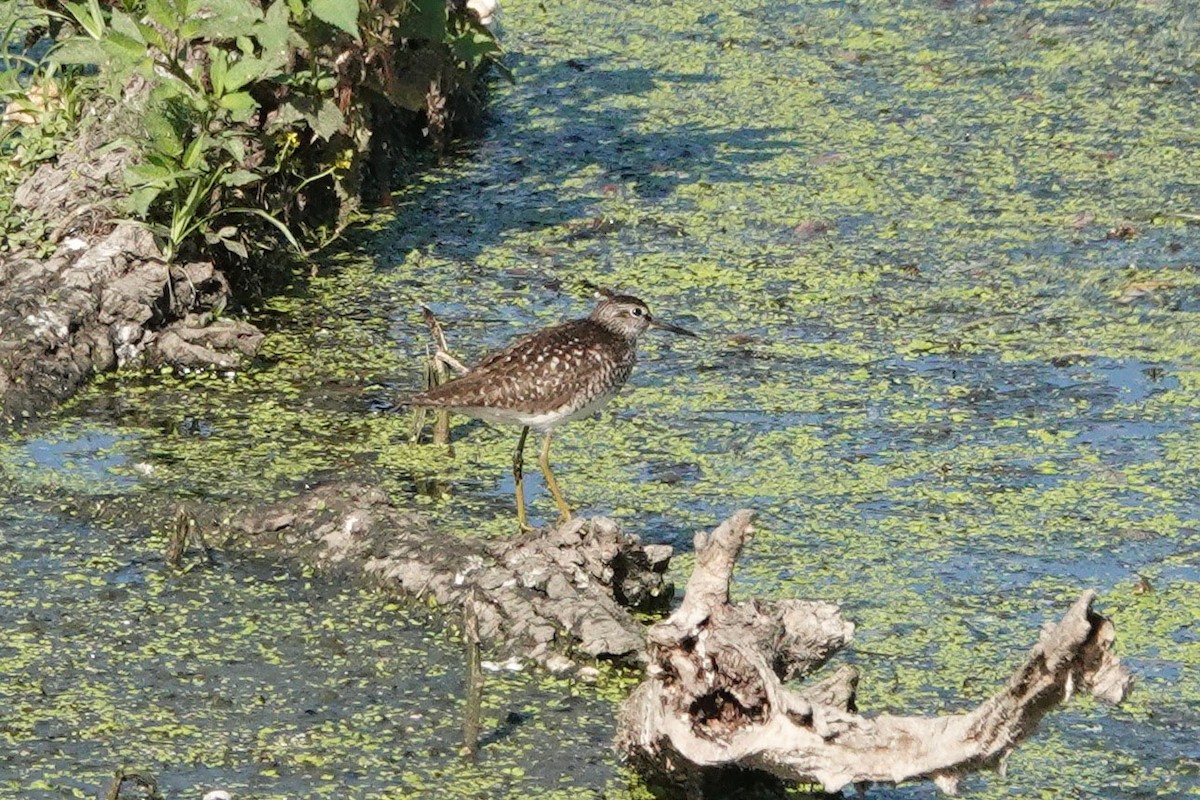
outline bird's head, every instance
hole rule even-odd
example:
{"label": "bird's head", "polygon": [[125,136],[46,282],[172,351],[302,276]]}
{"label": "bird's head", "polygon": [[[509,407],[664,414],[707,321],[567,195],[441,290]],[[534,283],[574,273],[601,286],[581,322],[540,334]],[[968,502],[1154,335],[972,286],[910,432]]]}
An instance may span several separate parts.
{"label": "bird's head", "polygon": [[644,302],[634,296],[613,294],[607,297],[599,303],[590,315],[590,319],[598,323],[614,333],[629,339],[635,340],[649,328],[657,328],[688,336],[696,336],[691,332],[678,326],[655,320]]}

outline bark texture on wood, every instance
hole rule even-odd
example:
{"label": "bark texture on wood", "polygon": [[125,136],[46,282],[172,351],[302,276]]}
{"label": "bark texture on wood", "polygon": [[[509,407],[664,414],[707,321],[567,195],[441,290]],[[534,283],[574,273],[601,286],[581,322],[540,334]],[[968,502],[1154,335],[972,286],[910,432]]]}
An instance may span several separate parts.
{"label": "bark texture on wood", "polygon": [[574,666],[563,652],[637,663],[645,658],[644,627],[630,615],[628,608],[659,606],[671,597],[672,586],[663,578],[671,553],[669,545],[643,545],[637,537],[623,532],[610,520],[577,518],[555,529],[539,531],[495,543],[461,539],[436,534],[421,517],[393,506],[377,488],[352,485],[321,487],[300,498],[236,521],[236,537],[254,548],[277,547],[296,553],[305,561],[325,566],[345,566],[408,596],[433,598],[441,607],[460,608],[475,591],[473,605],[481,641],[489,649],[534,660],[558,671]]}
{"label": "bark texture on wood", "polygon": [[138,360],[177,363],[192,366],[233,366],[256,351],[263,335],[244,321],[212,320],[211,308],[225,306],[230,291],[226,279],[208,262],[168,266],[163,263],[152,235],[145,227],[119,220],[125,214],[112,195],[132,157],[124,150],[100,147],[105,126],[97,123],[92,132],[29,177],[14,194],[14,204],[39,217],[58,222],[44,244],[56,248],[47,258],[31,251],[0,256],[0,425],[30,414],[70,395],[93,375]]}
{"label": "bark texture on wood", "polygon": [[710,534],[696,536],[697,563],[679,610],[650,630],[648,676],[622,707],[617,743],[641,770],[695,787],[706,771],[733,766],[764,771],[783,779],[820,784],[831,793],[851,784],[929,779],[951,794],[964,773],[1001,766],[1009,751],[1035,731],[1038,720],[1081,688],[1108,702],[1120,702],[1130,689],[1132,678],[1113,653],[1113,623],[1091,610],[1095,594],[1085,592],[1057,623],[1049,624],[1005,687],[972,711],[945,716],[859,716],[853,708],[857,674],[848,667],[804,691],[787,689],[782,681],[809,673],[849,639],[852,630],[832,605],[794,601],[729,603],[728,588],[736,558],[752,532],[751,514],[742,510]]}

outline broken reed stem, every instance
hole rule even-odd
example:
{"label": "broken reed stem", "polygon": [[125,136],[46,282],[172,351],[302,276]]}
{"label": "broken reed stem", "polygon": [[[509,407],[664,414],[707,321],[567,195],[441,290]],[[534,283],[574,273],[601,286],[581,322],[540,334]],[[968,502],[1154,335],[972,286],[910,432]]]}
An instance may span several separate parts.
{"label": "broken reed stem", "polygon": [[[422,313],[434,342],[435,352],[428,362],[426,370],[426,388],[431,389],[448,381],[450,377],[446,362],[440,356],[444,355],[449,356],[449,351],[444,331],[430,308],[422,305]],[[435,420],[432,443],[436,445],[449,445],[450,439],[449,412],[443,409],[435,411]],[[423,412],[417,419],[423,426]]]}
{"label": "broken reed stem", "polygon": [[144,796],[149,800],[163,800],[163,795],[159,792],[156,780],[151,776],[124,767],[120,767],[115,770],[113,779],[104,795],[104,800],[119,800],[122,785],[127,781],[135,783],[145,791]]}
{"label": "broken reed stem", "polygon": [[[450,435],[449,412],[444,409],[440,409],[435,412],[435,419],[432,440],[433,444],[449,446],[450,442]],[[446,366],[435,358],[433,362],[432,373],[435,379],[430,387],[444,384],[448,379]]]}
{"label": "broken reed stem", "polygon": [[167,565],[173,569],[180,569],[182,562],[182,558],[187,545],[189,527],[195,523],[183,507],[177,508],[177,510],[164,554]]}
{"label": "broken reed stem", "polygon": [[198,526],[195,517],[181,505],[177,510],[164,554],[165,561],[170,568],[177,570],[181,568],[183,557],[189,544],[194,542],[204,555],[205,563],[211,565],[213,561],[212,552]]}
{"label": "broken reed stem", "polygon": [[481,711],[484,682],[482,666],[478,615],[476,609],[476,590],[473,589],[470,597],[465,600],[463,613],[464,629],[464,640],[467,658],[467,671],[466,702],[464,728],[464,756],[472,763],[476,761],[478,754],[481,725]]}

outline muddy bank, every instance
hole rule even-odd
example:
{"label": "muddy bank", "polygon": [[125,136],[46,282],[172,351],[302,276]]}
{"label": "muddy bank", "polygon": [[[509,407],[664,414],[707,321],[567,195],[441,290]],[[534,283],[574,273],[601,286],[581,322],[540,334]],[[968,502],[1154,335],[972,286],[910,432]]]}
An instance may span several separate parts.
{"label": "muddy bank", "polygon": [[96,158],[101,124],[90,134],[38,170],[16,190],[15,205],[57,221],[46,242],[55,249],[46,259],[31,251],[14,253],[0,262],[0,422],[9,424],[63,400],[96,374],[133,363],[233,367],[256,352],[263,335],[248,322],[213,318],[230,301],[230,282],[209,262],[166,265],[147,227],[120,219],[113,188],[130,162],[129,151],[118,148]]}

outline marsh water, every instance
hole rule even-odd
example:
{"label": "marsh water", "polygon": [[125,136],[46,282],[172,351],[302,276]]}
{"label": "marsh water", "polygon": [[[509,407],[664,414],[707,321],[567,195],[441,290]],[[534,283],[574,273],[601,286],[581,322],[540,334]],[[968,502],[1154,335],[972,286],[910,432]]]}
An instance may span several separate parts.
{"label": "marsh water", "polygon": [[[454,455],[408,442],[411,418],[393,408],[419,384],[427,339],[417,304],[436,310],[458,355],[469,360],[525,331],[588,312],[592,283],[639,294],[657,315],[701,332],[699,340],[649,336],[629,389],[595,418],[568,425],[556,439],[554,462],[568,498],[586,514],[609,514],[648,540],[677,545],[676,575],[687,577],[691,534],[743,506],[759,510],[759,531],[738,572],[737,594],[838,599],[859,629],[846,659],[863,669],[860,706],[866,713],[955,711],[987,696],[1019,661],[1040,627],[1089,587],[1118,628],[1118,651],[1139,677],[1134,697],[1116,710],[1078,699],[1012,755],[1007,776],[973,776],[963,787],[974,797],[1200,797],[1200,163],[1197,159],[1200,21],[1188,2],[633,3],[511,0],[504,5],[504,41],[516,82],[495,84],[486,133],[441,165],[415,171],[394,206],[321,259],[317,276],[270,300],[254,319],[271,331],[261,360],[238,372],[124,374],[102,381],[38,430],[0,445],[8,501],[0,530],[0,794],[28,797],[94,797],[121,763],[151,771],[172,799],[223,787],[239,797],[637,797],[642,792],[608,748],[613,712],[630,679],[605,671],[598,687],[569,684],[529,670],[490,676],[480,761],[468,766],[457,757],[463,662],[455,639],[433,616],[295,564],[228,556],[172,575],[161,557],[172,502],[269,501],[323,480],[374,481],[455,536],[512,535],[511,431],[456,419]],[[98,504],[146,510],[141,526],[80,522]],[[555,510],[537,475],[529,479],[532,516],[549,522]],[[932,787],[871,788],[872,797],[934,797]]]}

